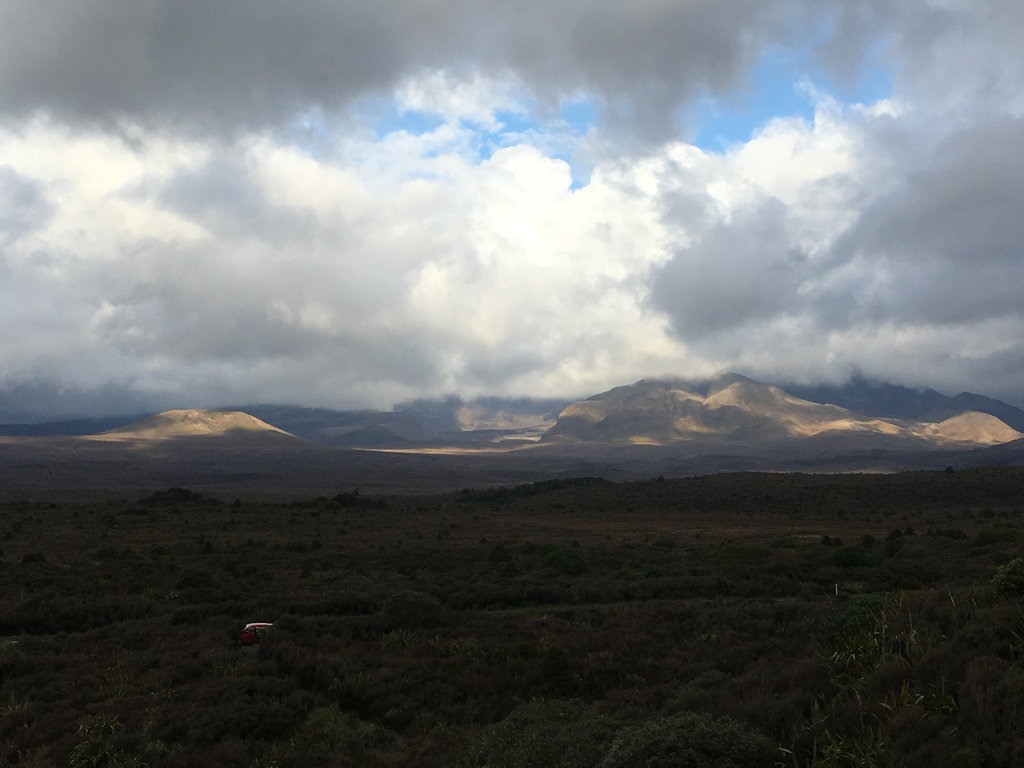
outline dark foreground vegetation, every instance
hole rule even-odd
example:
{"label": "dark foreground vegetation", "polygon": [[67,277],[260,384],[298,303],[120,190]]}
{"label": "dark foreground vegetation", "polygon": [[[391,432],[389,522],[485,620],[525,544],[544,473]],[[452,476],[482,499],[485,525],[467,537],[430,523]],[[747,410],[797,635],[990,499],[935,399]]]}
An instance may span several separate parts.
{"label": "dark foreground vegetation", "polygon": [[[23,501],[0,506],[0,765],[9,766],[587,766],[950,766],[968,768],[1024,765],[1024,508],[1024,469],[1008,468],[888,475],[725,475],[623,484],[584,479],[434,496],[370,497],[353,490],[288,504],[206,497],[184,489],[165,489],[139,499],[77,504]],[[238,630],[249,620],[276,624],[261,646],[241,647]]]}

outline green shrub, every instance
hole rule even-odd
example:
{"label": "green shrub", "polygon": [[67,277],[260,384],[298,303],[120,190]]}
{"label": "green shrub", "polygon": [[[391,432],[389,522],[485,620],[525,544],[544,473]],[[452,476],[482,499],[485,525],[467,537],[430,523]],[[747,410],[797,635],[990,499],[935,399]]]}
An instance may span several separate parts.
{"label": "green shrub", "polygon": [[955,528],[948,528],[946,529],[935,529],[932,533],[934,536],[960,540],[968,538],[967,534],[963,529]]}
{"label": "green shrub", "polygon": [[618,726],[614,721],[596,713],[581,702],[555,700],[547,702],[536,701],[520,706],[497,725],[489,736],[486,751],[490,768],[591,768],[598,764],[614,739]]}
{"label": "green shrub", "polygon": [[214,585],[214,577],[210,570],[203,568],[195,567],[183,569],[180,573],[176,581],[175,585],[177,589],[200,589],[210,587]]}
{"label": "green shrub", "polygon": [[544,567],[554,570],[561,574],[569,576],[577,576],[587,572],[587,565],[581,553],[578,549],[562,545],[552,549],[544,554],[542,562]]}
{"label": "green shrub", "polygon": [[970,748],[963,748],[954,753],[952,757],[951,764],[952,768],[983,768],[985,762],[984,755]]}
{"label": "green shrub", "polygon": [[975,537],[971,544],[972,547],[980,547],[998,543],[1016,542],[1019,537],[1020,533],[1018,529],[1014,527],[1006,525],[995,525],[987,527],[979,532]]}
{"label": "green shrub", "polygon": [[143,764],[137,757],[129,755],[114,746],[114,735],[122,729],[121,723],[113,716],[91,715],[84,718],[78,725],[79,742],[72,750],[68,758],[69,768],[142,768]]}
{"label": "green shrub", "polygon": [[390,629],[402,628],[410,629],[431,626],[437,623],[441,614],[441,606],[437,600],[426,594],[410,590],[401,590],[390,595],[385,599],[380,612],[380,617],[385,626]]}
{"label": "green shrub", "polygon": [[875,624],[885,604],[886,596],[881,593],[875,593],[855,596],[845,603],[836,608],[829,620],[826,634],[831,643],[845,636],[865,630]]}
{"label": "green shrub", "polygon": [[798,570],[797,566],[791,562],[779,560],[772,563],[769,567],[769,572],[776,576],[784,578],[792,578],[797,574]]}
{"label": "green shrub", "polygon": [[292,746],[318,754],[337,754],[359,757],[368,749],[383,747],[395,739],[395,735],[387,730],[363,721],[353,714],[343,712],[333,705],[312,710],[292,738]]}
{"label": "green shrub", "polygon": [[877,559],[872,551],[861,546],[849,546],[838,549],[833,556],[833,563],[840,568],[867,567],[874,565]]}
{"label": "green shrub", "polygon": [[741,563],[754,562],[769,556],[770,552],[768,547],[760,543],[747,541],[730,540],[722,543],[715,550],[716,556],[725,561]]}
{"label": "green shrub", "polygon": [[[171,625],[196,625],[202,618],[202,614],[196,606],[192,605],[177,607],[171,614],[170,621]],[[238,633],[232,632],[233,638]]]}
{"label": "green shrub", "polygon": [[705,713],[686,712],[667,718],[663,718],[621,731],[604,759],[598,764],[599,768],[716,768],[769,768],[774,765],[777,749],[767,738],[732,721],[725,719],[718,720]]}
{"label": "green shrub", "polygon": [[1024,595],[1024,558],[1015,558],[998,568],[992,579],[992,585],[997,597],[1003,598],[1008,597],[1018,597]]}

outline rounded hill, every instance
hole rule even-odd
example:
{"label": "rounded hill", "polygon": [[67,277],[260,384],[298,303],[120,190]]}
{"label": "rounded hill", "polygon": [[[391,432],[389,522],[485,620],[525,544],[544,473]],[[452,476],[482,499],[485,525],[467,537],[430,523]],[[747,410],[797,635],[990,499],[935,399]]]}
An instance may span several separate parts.
{"label": "rounded hill", "polygon": [[292,436],[290,434],[242,411],[228,411],[184,409],[166,411],[102,434],[111,437],[149,438],[153,439],[195,436],[212,436],[232,434],[276,434]]}

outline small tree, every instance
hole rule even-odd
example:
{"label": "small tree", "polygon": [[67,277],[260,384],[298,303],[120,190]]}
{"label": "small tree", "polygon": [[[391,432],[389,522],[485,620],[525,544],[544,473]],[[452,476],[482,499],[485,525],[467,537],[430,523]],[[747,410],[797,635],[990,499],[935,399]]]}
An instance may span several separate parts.
{"label": "small tree", "polygon": [[1024,558],[1015,558],[998,568],[992,579],[992,584],[996,596],[1000,598],[1017,597],[1024,595]]}

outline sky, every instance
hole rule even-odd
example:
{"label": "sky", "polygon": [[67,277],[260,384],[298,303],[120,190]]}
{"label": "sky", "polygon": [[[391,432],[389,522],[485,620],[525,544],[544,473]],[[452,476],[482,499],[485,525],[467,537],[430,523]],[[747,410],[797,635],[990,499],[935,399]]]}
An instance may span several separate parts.
{"label": "sky", "polygon": [[898,384],[987,394],[1024,407],[1024,3],[1014,0],[437,0],[302,0],[289,4],[269,0],[0,0],[0,420],[17,421],[271,401],[342,409],[382,407],[438,395],[579,398],[646,377],[701,378],[732,370],[769,382],[840,383],[854,374]]}

